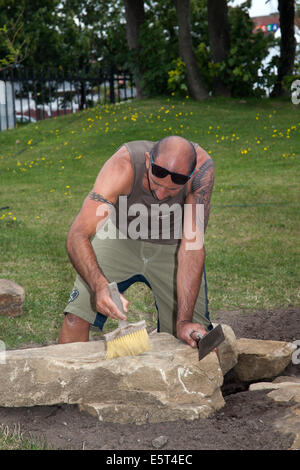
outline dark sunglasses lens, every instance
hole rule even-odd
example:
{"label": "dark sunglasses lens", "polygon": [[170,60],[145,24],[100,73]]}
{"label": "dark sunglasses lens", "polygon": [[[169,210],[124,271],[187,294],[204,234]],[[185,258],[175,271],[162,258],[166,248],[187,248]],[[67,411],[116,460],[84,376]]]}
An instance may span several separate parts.
{"label": "dark sunglasses lens", "polygon": [[173,183],[180,185],[184,184],[189,180],[189,176],[184,175],[170,172],[164,168],[152,163],[152,174],[157,177],[160,178],[165,178],[169,173],[171,176],[171,180],[172,178]]}
{"label": "dark sunglasses lens", "polygon": [[165,169],[155,164],[152,164],[152,171],[153,175],[159,178],[163,178],[167,176],[168,175],[168,171]]}
{"label": "dark sunglasses lens", "polygon": [[181,185],[185,184],[189,179],[189,176],[178,174],[172,174],[171,177],[172,181],[176,184]]}

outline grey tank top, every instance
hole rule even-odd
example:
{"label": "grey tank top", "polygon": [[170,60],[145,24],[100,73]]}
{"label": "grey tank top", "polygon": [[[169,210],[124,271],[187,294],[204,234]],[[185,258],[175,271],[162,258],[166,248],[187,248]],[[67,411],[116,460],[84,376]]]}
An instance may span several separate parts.
{"label": "grey tank top", "polygon": [[144,141],[134,141],[123,144],[128,148],[132,164],[134,175],[134,179],[131,193],[127,196],[120,196],[115,206],[116,212],[116,219],[115,223],[119,231],[128,238],[136,240],[140,240],[155,243],[172,245],[178,244],[182,236],[183,211],[184,203],[187,193],[187,185],[183,186],[182,190],[173,197],[166,198],[159,201],[148,191],[143,186],[143,178],[146,171],[146,152],[150,152],[155,142],[142,140]]}

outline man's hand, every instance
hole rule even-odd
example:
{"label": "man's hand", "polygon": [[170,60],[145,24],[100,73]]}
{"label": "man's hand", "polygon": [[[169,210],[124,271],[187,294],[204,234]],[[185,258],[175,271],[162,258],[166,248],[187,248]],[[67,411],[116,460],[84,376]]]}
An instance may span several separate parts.
{"label": "man's hand", "polygon": [[[127,318],[118,308],[111,298],[108,286],[101,286],[100,288],[96,288],[95,295],[95,303],[97,311],[108,317],[118,320],[126,320]],[[121,293],[120,296],[123,306],[124,312],[128,311],[129,302]]]}
{"label": "man's hand", "polygon": [[203,326],[197,323],[193,323],[188,321],[179,321],[177,324],[177,337],[191,346],[191,347],[196,348],[197,346],[196,337],[197,339],[197,332],[201,334],[201,336],[206,336],[207,332]]}

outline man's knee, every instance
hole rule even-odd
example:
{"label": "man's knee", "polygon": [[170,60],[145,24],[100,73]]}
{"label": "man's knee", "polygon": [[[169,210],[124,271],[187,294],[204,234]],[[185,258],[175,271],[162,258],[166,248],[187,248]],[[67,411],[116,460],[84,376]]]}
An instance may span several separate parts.
{"label": "man's knee", "polygon": [[58,343],[62,343],[89,341],[89,330],[90,326],[89,322],[71,313],[66,313],[62,327],[60,333]]}
{"label": "man's knee", "polygon": [[89,327],[89,323],[85,320],[76,315],[75,315],[71,313],[66,313],[65,316],[65,322],[66,322],[68,326],[76,328],[79,327],[85,327],[85,328]]}

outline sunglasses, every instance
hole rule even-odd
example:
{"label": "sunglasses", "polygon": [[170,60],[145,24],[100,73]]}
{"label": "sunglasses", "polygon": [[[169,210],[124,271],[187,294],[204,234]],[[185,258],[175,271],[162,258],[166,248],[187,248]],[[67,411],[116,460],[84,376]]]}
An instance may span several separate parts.
{"label": "sunglasses", "polygon": [[165,168],[158,165],[154,163],[153,155],[151,151],[150,155],[151,157],[151,164],[152,174],[157,177],[160,178],[164,178],[168,175],[170,175],[173,183],[179,185],[183,185],[188,182],[189,178],[190,179],[194,172],[196,167],[194,169],[190,175],[185,175],[173,172],[171,172]]}

